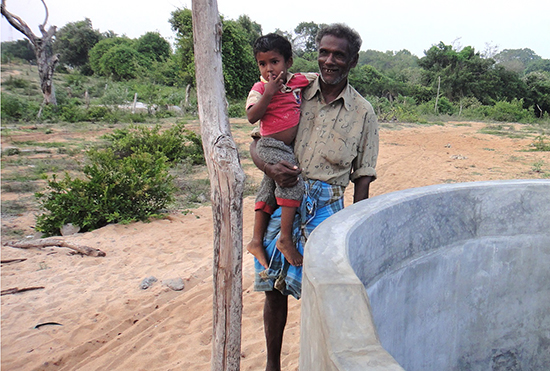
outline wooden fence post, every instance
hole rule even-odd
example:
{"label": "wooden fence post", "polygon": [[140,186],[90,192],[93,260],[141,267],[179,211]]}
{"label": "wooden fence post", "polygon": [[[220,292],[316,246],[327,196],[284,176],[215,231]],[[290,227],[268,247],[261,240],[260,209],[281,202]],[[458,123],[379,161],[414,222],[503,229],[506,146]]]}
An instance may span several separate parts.
{"label": "wooden fence post", "polygon": [[213,304],[213,330],[211,368],[213,371],[240,370],[242,301],[242,200],[245,176],[239,162],[238,151],[230,131],[222,70],[221,49],[222,25],[218,12],[217,0],[192,0],[192,7],[195,65],[199,113],[203,145],[211,183],[211,194],[214,232],[213,283],[214,287]]}

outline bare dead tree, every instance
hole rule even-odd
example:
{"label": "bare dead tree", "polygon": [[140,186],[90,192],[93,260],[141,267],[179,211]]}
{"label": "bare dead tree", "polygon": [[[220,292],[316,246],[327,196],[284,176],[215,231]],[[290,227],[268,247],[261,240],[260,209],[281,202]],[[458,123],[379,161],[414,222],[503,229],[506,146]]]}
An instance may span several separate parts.
{"label": "bare dead tree", "polygon": [[242,203],[245,175],[240,165],[237,148],[230,131],[222,70],[221,44],[222,34],[222,24],[219,14],[216,0],[192,0],[194,48],[199,114],[202,138],[211,184],[214,237],[213,280],[214,289],[213,302],[213,329],[211,371],[236,371],[240,369],[242,299]]}
{"label": "bare dead tree", "polygon": [[46,30],[49,14],[47,6],[44,0],[41,0],[45,9],[45,21],[38,27],[43,37],[38,37],[25,22],[19,17],[9,12],[6,8],[6,0],[1,0],[1,13],[12,26],[28,38],[32,46],[37,59],[37,63],[41,87],[44,99],[38,115],[40,119],[43,106],[47,104],[57,105],[53,83],[53,76],[55,68],[59,61],[59,55],[53,53],[52,43],[57,29],[57,26],[51,26]]}

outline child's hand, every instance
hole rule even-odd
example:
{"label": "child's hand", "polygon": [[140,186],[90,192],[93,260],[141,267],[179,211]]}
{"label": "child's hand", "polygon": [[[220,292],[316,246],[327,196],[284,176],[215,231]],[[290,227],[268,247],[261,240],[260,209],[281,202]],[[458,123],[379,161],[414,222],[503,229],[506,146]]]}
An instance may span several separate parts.
{"label": "child's hand", "polygon": [[269,79],[268,83],[265,84],[265,93],[263,94],[268,94],[271,96],[273,95],[283,87],[284,81],[283,76],[285,71],[281,71],[279,75],[275,78],[271,75],[269,75]]}

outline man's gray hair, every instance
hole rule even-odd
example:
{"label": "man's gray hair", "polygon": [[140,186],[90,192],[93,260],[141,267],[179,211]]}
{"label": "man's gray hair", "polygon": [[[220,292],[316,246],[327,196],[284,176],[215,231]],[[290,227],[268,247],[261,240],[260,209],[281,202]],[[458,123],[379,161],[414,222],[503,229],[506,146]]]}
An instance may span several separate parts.
{"label": "man's gray hair", "polygon": [[347,40],[349,45],[349,50],[351,55],[356,55],[359,51],[361,47],[362,41],[361,37],[355,30],[344,24],[340,23],[334,23],[334,24],[323,26],[318,32],[315,39],[317,47],[319,47],[322,38],[327,35],[331,35],[338,38],[342,38]]}

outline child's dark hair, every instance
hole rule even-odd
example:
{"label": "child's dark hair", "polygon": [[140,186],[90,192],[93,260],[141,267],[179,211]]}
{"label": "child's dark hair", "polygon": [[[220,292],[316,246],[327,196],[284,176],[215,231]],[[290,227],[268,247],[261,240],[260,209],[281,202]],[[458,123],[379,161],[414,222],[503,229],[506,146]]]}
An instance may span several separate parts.
{"label": "child's dark hair", "polygon": [[292,56],[292,46],[290,42],[284,37],[275,33],[271,33],[260,37],[255,41],[253,48],[255,58],[259,52],[266,52],[274,50],[281,54],[284,58],[286,63]]}

